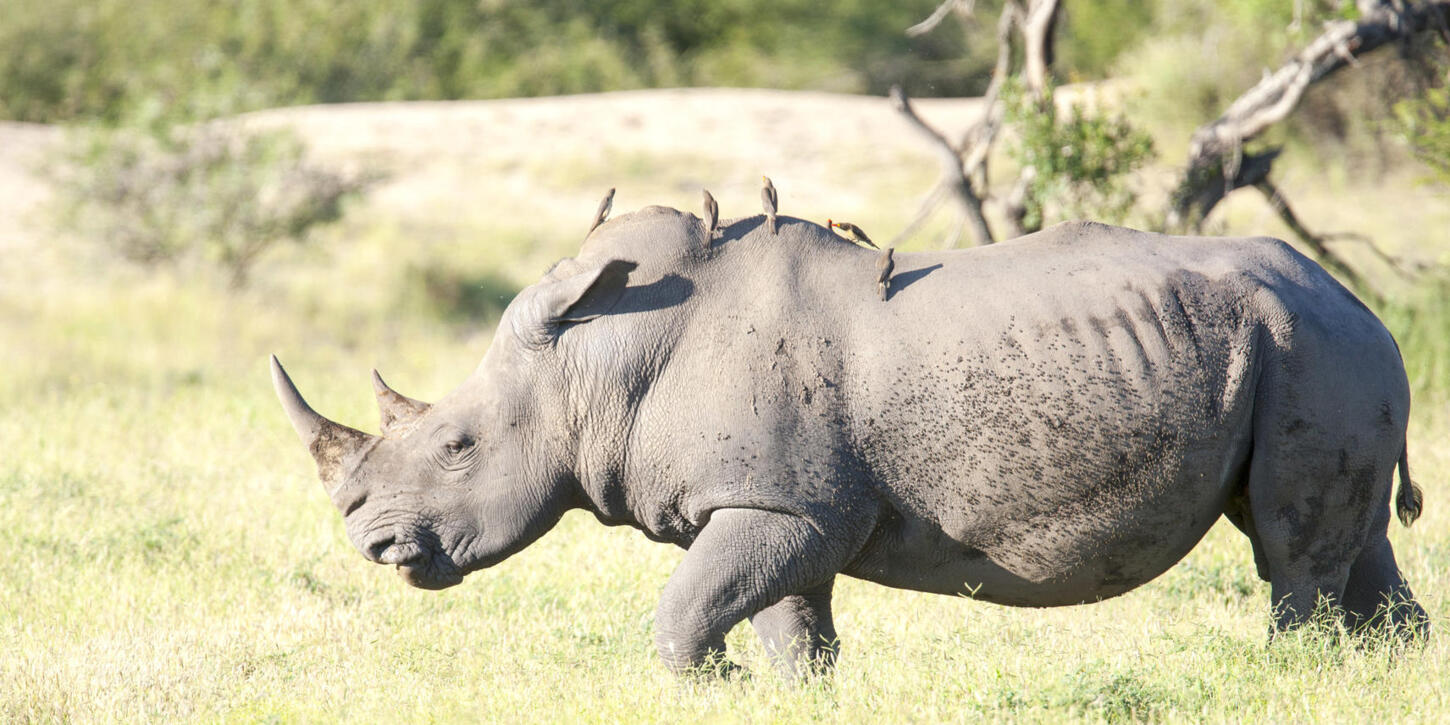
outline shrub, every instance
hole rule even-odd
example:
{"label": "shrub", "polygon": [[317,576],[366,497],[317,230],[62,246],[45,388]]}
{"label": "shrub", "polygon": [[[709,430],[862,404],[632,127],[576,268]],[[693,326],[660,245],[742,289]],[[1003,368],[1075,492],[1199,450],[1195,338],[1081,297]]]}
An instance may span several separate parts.
{"label": "shrub", "polygon": [[358,3],[339,0],[255,0],[250,2],[180,3],[167,0],[5,0],[0,31],[0,119],[46,122],[119,120],[146,102],[184,103],[214,82],[236,82],[253,96],[242,111],[282,105],[351,101],[482,98],[712,83],[732,86],[775,85],[883,93],[892,83],[921,78],[912,91],[950,93],[979,87],[991,54],[976,57],[966,72],[940,73],[944,61],[960,57],[965,41],[955,33],[911,40],[902,30],[930,13],[937,0],[885,3],[855,0],[833,3],[828,12],[811,0],[683,0],[672,4],[634,0],[503,2],[496,0],[420,0],[414,3]]}
{"label": "shrub", "polygon": [[224,272],[232,289],[244,286],[257,259],[279,243],[305,243],[312,227],[339,219],[345,199],[363,191],[375,177],[364,174],[346,175],[310,161],[302,141],[286,130],[250,130],[235,121],[222,120],[176,126],[162,122],[82,130],[65,146],[54,172],[63,224],[128,261],[149,267],[196,263],[214,264]]}
{"label": "shrub", "polygon": [[1120,224],[1132,208],[1135,196],[1127,184],[1128,176],[1155,157],[1151,136],[1130,124],[1124,116],[1103,117],[1091,114],[1081,105],[1074,105],[1065,119],[1060,117],[1050,86],[1043,100],[1032,99],[1015,80],[1004,89],[1006,121],[1015,134],[1007,145],[1007,153],[1021,168],[1031,170],[1025,177],[1022,224],[1026,230],[1040,229],[1050,216],[1057,219],[1088,218]]}
{"label": "shrub", "polygon": [[1402,100],[1394,105],[1395,118],[1398,126],[1417,159],[1430,168],[1432,180],[1441,184],[1450,184],[1450,88],[1429,88],[1418,98]]}

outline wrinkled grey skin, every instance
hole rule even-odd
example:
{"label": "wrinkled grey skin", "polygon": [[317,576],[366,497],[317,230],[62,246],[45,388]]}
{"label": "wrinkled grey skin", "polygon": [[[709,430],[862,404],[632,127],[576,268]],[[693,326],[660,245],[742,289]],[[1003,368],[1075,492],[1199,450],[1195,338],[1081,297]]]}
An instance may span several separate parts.
{"label": "wrinkled grey skin", "polygon": [[[375,438],[313,414],[274,360],[276,387],[356,545],[372,561],[396,565],[410,585],[442,589],[521,550],[575,507],[689,550],[665,587],[656,614],[657,647],[668,667],[682,672],[721,651],[726,631],[748,617],[781,665],[798,673],[830,665],[836,644],[830,606],[833,578],[843,574],[898,587],[1036,608],[1112,598],[1154,578],[1180,560],[1222,515],[1244,530],[1272,593],[1278,628],[1301,624],[1324,596],[1355,626],[1370,624],[1423,634],[1428,621],[1402,579],[1386,536],[1394,471],[1404,452],[1410,394],[1396,345],[1378,319],[1319,267],[1277,240],[1172,238],[1094,224],[1069,223],[1008,243],[963,251],[898,254],[887,302],[877,299],[877,253],[840,240],[821,226],[783,216],[773,237],[758,216],[734,221],[712,243],[694,215],[655,206],[605,222],[590,234],[577,258],[566,260],[512,301],[480,366],[460,387],[430,407],[378,386],[385,436]],[[1418,513],[1418,493],[1403,478],[1397,505],[1408,520]]]}

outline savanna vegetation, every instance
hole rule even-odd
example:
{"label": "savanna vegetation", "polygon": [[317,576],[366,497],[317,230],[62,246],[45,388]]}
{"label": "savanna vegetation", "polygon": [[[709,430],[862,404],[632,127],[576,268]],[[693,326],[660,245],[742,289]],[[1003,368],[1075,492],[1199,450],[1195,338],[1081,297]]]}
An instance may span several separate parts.
{"label": "savanna vegetation", "polygon": [[[349,3],[332,0],[252,0],[180,5],[162,0],[8,0],[0,30],[0,118],[38,122],[121,120],[147,106],[162,105],[178,115],[204,116],[307,103],[513,97],[691,85],[786,88],[881,94],[901,82],[913,96],[978,94],[985,88],[995,55],[992,22],[1003,0],[971,2],[983,22],[963,31],[909,36],[901,31],[930,14],[938,0],[885,3],[851,0],[823,4],[799,0],[693,0],[663,4],[634,0],[516,2],[509,0],[429,0],[413,3]],[[1152,60],[1152,74],[1169,70],[1193,76],[1170,112],[1194,124],[1279,60],[1286,46],[1313,36],[1324,17],[1353,16],[1356,5],[1346,0],[1273,0],[1189,1],[1087,0],[1066,5],[1059,42],[1058,74],[1067,82],[1106,78]],[[1226,51],[1212,69],[1182,63],[1192,45],[1208,42]]]}
{"label": "savanna vegetation", "polygon": [[[528,551],[445,592],[416,591],[355,553],[272,394],[265,356],[277,352],[322,413],[375,431],[367,369],[376,365],[402,393],[433,400],[464,378],[484,352],[502,305],[556,259],[574,252],[602,189],[619,186],[618,210],[659,202],[694,211],[700,185],[711,186],[726,217],[755,213],[758,174],[770,172],[791,215],[858,220],[880,240],[905,227],[937,169],[902,121],[900,138],[813,136],[823,114],[865,118],[853,99],[825,99],[799,115],[743,97],[622,99],[579,116],[566,101],[545,101],[551,125],[534,124],[524,104],[487,118],[536,140],[529,148],[458,145],[471,121],[450,115],[364,154],[337,137],[414,128],[392,116],[369,123],[308,108],[226,123],[235,112],[329,101],[477,98],[698,83],[881,93],[899,81],[915,96],[981,92],[990,75],[995,2],[981,0],[978,29],[905,36],[937,3],[843,3],[829,13],[810,3],[677,3],[664,15],[644,3],[433,2],[389,5],[300,0],[198,4],[10,0],[0,22],[0,117],[73,126],[64,130],[0,128],[0,204],[39,184],[51,198],[21,211],[0,205],[0,524],[13,541],[0,584],[0,721],[804,721],[1444,721],[1448,715],[1450,556],[1450,261],[1445,72],[1387,51],[1309,92],[1300,111],[1261,141],[1283,147],[1275,177],[1315,228],[1370,237],[1393,264],[1350,236],[1330,241],[1374,290],[1374,306],[1400,342],[1415,395],[1409,450],[1428,505],[1415,527],[1390,531],[1401,565],[1438,630],[1426,646],[1402,648],[1305,633],[1267,642],[1268,586],[1257,580],[1248,544],[1226,521],[1164,578],[1114,601],[1060,610],[1018,610],[842,580],[835,599],[844,652],[834,678],[792,685],[773,674],[747,626],[729,638],[750,676],[729,681],[675,680],[653,657],[654,600],[681,553],[577,512]],[[1055,80],[1112,80],[1061,96],[1056,117],[1018,107],[1025,131],[1005,139],[992,163],[1073,171],[1045,175],[1034,212],[1049,224],[1071,214],[1109,214],[1149,227],[1168,200],[1188,135],[1332,18],[1357,12],[1353,2],[1067,0]],[[621,138],[584,143],[592,127],[651,123],[668,109],[704,136],[725,106],[744,116],[690,154]],[[1261,196],[1232,194],[1205,222],[1210,233],[1293,235]],[[902,246],[935,246],[945,230],[936,221]],[[1090,181],[1123,159],[1133,163],[1106,188]],[[1073,144],[1127,155],[1061,153]],[[227,258],[251,249],[239,276]]]}

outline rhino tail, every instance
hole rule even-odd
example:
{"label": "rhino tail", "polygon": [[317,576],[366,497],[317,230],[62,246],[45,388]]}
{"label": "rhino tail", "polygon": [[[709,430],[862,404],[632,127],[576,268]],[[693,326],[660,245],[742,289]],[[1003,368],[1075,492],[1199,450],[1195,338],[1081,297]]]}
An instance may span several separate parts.
{"label": "rhino tail", "polygon": [[1409,527],[1421,515],[1423,508],[1423,494],[1421,489],[1410,479],[1408,461],[1408,449],[1406,443],[1402,450],[1398,466],[1400,482],[1396,498],[1396,509],[1397,517],[1404,526]]}

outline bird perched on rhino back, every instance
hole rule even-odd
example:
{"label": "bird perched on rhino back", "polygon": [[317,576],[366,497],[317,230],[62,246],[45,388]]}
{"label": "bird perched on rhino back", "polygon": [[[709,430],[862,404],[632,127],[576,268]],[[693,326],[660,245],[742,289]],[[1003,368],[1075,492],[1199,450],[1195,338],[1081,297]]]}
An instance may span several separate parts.
{"label": "bird perched on rhino back", "polygon": [[598,206],[593,220],[589,228],[589,232],[593,232],[596,228],[606,220],[612,208],[612,204],[616,189],[610,188]]}
{"label": "bird perched on rhino back", "polygon": [[828,219],[828,227],[839,229],[844,232],[849,240],[855,243],[876,249],[880,249],[867,235],[859,226],[849,222],[838,222]]}
{"label": "bird perched on rhino back", "polygon": [[719,208],[718,204],[710,192],[706,189],[702,189],[703,203],[703,211],[704,215],[703,219],[707,234],[711,236],[718,227],[719,213]]}
{"label": "bird perched on rhino back", "polygon": [[706,189],[702,189],[703,205],[703,214],[702,223],[705,229],[704,240],[704,251],[707,257],[713,254],[713,248],[715,233],[719,225],[719,206],[711,193]]}
{"label": "bird perched on rhino back", "polygon": [[877,288],[879,297],[882,301],[886,301],[888,296],[890,279],[895,266],[893,257],[894,253],[894,248],[888,248],[883,250],[877,262],[877,268],[878,272],[877,281]]}
{"label": "bird perched on rhino back", "polygon": [[777,192],[771,180],[767,176],[762,176],[761,200],[769,229],[772,235],[776,234],[778,229],[777,215],[778,209],[778,199]]}

